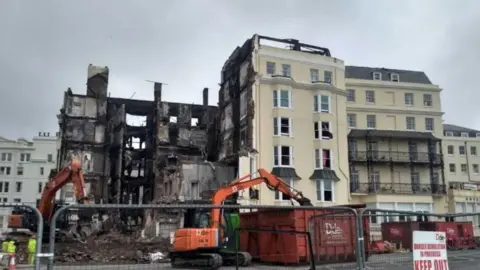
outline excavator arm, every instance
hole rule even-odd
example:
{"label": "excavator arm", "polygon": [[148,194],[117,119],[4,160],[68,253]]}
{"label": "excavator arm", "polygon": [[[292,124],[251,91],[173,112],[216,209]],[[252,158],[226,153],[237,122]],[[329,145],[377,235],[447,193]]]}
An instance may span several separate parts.
{"label": "excavator arm", "polygon": [[[312,206],[311,202],[308,198],[304,197],[302,193],[294,189],[279,178],[263,169],[257,170],[258,177],[252,179],[252,174],[247,175],[236,180],[227,186],[216,190],[212,197],[212,205],[221,205],[225,199],[229,196],[238,192],[259,184],[264,183],[271,189],[279,191],[296,201],[302,206]],[[218,228],[221,221],[220,209],[212,209],[210,217],[211,219],[211,228]]]}
{"label": "excavator arm", "polygon": [[77,159],[72,159],[72,161],[53,177],[47,184],[43,192],[39,203],[38,208],[44,219],[45,220],[51,220],[54,211],[54,202],[57,191],[66,185],[70,181],[72,182],[75,192],[75,196],[77,200],[82,203],[88,203],[88,202],[85,190],[85,183],[82,170],[81,162]]}

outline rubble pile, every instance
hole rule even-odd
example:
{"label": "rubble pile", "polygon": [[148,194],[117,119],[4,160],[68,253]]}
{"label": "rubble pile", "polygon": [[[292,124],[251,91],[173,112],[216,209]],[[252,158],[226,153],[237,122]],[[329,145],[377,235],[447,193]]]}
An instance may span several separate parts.
{"label": "rubble pile", "polygon": [[169,239],[161,239],[157,238],[151,239],[141,239],[135,234],[129,235],[125,235],[115,231],[111,232],[86,241],[86,243],[75,242],[71,243],[56,243],[55,247],[55,262],[60,263],[79,263],[83,262],[102,263],[112,262],[119,263],[148,263],[153,260],[162,261],[166,260],[162,254],[168,254],[170,243]]}

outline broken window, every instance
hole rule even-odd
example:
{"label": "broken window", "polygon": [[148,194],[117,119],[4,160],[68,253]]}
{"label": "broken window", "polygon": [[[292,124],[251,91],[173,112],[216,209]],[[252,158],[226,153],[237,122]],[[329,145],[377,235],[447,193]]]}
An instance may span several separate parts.
{"label": "broken window", "polygon": [[323,121],[321,122],[322,132],[322,139],[332,139],[332,136],[330,122]]}
{"label": "broken window", "polygon": [[275,117],[274,120],[274,135],[279,136],[291,136],[291,120],[290,118],[282,117]]}

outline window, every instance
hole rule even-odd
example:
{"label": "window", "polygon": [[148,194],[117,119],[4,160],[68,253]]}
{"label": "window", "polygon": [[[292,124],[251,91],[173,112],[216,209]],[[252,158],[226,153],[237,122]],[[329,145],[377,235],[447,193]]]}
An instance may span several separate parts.
{"label": "window", "polygon": [[330,122],[326,121],[323,121],[319,122],[315,122],[314,125],[314,135],[315,139],[323,139],[327,140],[332,138],[331,130],[331,126]]}
{"label": "window", "polygon": [[447,152],[449,155],[453,155],[454,153],[454,146],[452,145],[448,145],[447,148]]}
{"label": "window", "polygon": [[454,136],[453,135],[453,132],[451,132],[447,131],[446,133],[445,131],[445,136],[450,137]]}
{"label": "window", "polygon": [[10,175],[11,173],[11,167],[5,166],[1,166],[0,169],[0,175]]}
{"label": "window", "polygon": [[359,186],[359,180],[358,171],[351,171],[350,174],[350,191],[353,192],[357,191],[357,190]]}
{"label": "window", "polygon": [[288,64],[282,64],[282,75],[285,77],[291,77],[291,66]]}
{"label": "window", "polygon": [[415,130],[415,117],[406,117],[406,129],[411,131]]}
{"label": "window", "polygon": [[332,202],[334,201],[333,196],[334,196],[333,187],[333,181],[329,179],[317,179],[316,181],[316,185],[317,201],[326,202]]}
{"label": "window", "polygon": [[367,128],[370,129],[375,129],[376,127],[376,116],[374,115],[367,115]]}
{"label": "window", "polygon": [[1,161],[12,161],[12,153],[2,153],[1,157]]}
{"label": "window", "polygon": [[15,203],[20,203],[21,201],[21,199],[19,198],[14,198],[13,201]]}
{"label": "window", "polygon": [[22,182],[16,182],[16,192],[21,192],[22,190]]}
{"label": "window", "polygon": [[465,146],[459,146],[459,155],[465,155]]}
{"label": "window", "polygon": [[451,163],[449,165],[449,170],[451,173],[455,173],[456,172],[456,168],[455,164]]}
{"label": "window", "polygon": [[476,146],[471,146],[470,149],[470,153],[472,156],[476,156],[477,154],[477,150]]}
{"label": "window", "polygon": [[373,80],[382,80],[382,74],[379,72],[373,72]]}
{"label": "window", "polygon": [[332,158],[330,149],[315,149],[315,167],[318,169],[332,169],[333,167],[332,162]]}
{"label": "window", "polygon": [[355,102],[355,90],[353,89],[347,89],[347,93],[346,98],[348,102]]}
{"label": "window", "polygon": [[414,97],[413,93],[405,93],[405,105],[412,106],[414,105]]}
{"label": "window", "polygon": [[315,95],[314,98],[314,111],[317,112],[323,112],[330,113],[330,96],[326,95]]}
{"label": "window", "polygon": [[273,104],[275,108],[291,108],[291,91],[287,90],[274,90],[273,93]]}
{"label": "window", "polygon": [[274,146],[274,166],[289,166],[287,167],[293,166],[293,162],[292,147],[290,146]]}
{"label": "window", "polygon": [[18,166],[17,169],[17,175],[23,175],[24,173],[24,168],[22,166]]}
{"label": "window", "polygon": [[274,135],[279,136],[291,136],[291,120],[290,118],[282,117],[275,117],[274,119],[273,117],[274,131]]}
{"label": "window", "polygon": [[394,82],[399,82],[399,74],[395,73],[391,73],[390,76],[391,81]]}
{"label": "window", "polygon": [[7,193],[9,192],[9,182],[4,182],[4,186],[3,184],[4,188],[4,192]]}
{"label": "window", "polygon": [[349,128],[356,128],[356,114],[347,114],[347,123]]}
{"label": "window", "polygon": [[[275,192],[275,200],[289,200],[291,199],[288,195],[284,194],[277,190]],[[292,191],[293,191],[294,185],[294,180],[292,179],[286,179],[288,180],[281,179],[283,180],[290,186]]]}
{"label": "window", "polygon": [[318,82],[319,80],[319,73],[318,69],[310,69],[310,72],[311,82]]}
{"label": "window", "polygon": [[332,72],[330,71],[324,71],[324,82],[326,83],[330,83],[331,85],[332,81]]}
{"label": "window", "polygon": [[366,103],[375,103],[375,92],[372,90],[366,90]]}
{"label": "window", "polygon": [[412,172],[411,175],[412,190],[415,191],[421,190],[420,189],[420,184],[419,173],[417,172]]}
{"label": "window", "polygon": [[52,154],[48,154],[47,157],[47,161],[49,162],[53,162],[53,155]]}
{"label": "window", "polygon": [[472,164],[472,169],[474,174],[478,174],[479,172],[479,164]]}
{"label": "window", "polygon": [[44,167],[40,167],[40,175],[44,175]]}
{"label": "window", "polygon": [[476,133],[476,138],[480,138],[480,133]]}
{"label": "window", "polygon": [[20,156],[20,161],[25,162],[29,162],[30,160],[30,154],[26,153],[21,153]]}
{"label": "window", "polygon": [[38,182],[38,188],[37,192],[40,193],[42,193],[43,189],[43,183],[42,182]]}
{"label": "window", "polygon": [[370,189],[375,190],[379,190],[380,186],[380,173],[379,171],[375,171],[371,173],[369,177],[369,181]]}
{"label": "window", "polygon": [[273,62],[267,62],[266,64],[267,74],[271,75],[275,75],[276,71],[276,64]]}
{"label": "window", "polygon": [[424,106],[426,106],[431,107],[432,105],[432,95],[430,94],[424,94],[423,97]]}
{"label": "window", "polygon": [[467,164],[461,164],[461,171],[462,173],[466,173],[467,171]]}
{"label": "window", "polygon": [[464,137],[468,138],[469,136],[470,135],[466,132],[462,132],[461,135],[461,137]]}
{"label": "window", "polygon": [[434,118],[425,118],[425,130],[428,131],[433,131],[434,129]]}

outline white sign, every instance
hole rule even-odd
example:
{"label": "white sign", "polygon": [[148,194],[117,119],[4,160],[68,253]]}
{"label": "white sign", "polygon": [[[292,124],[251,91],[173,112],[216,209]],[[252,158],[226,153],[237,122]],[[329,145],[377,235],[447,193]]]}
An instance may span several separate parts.
{"label": "white sign", "polygon": [[414,231],[413,234],[413,270],[448,270],[448,260],[446,246],[446,237],[445,232],[427,231]]}

